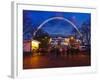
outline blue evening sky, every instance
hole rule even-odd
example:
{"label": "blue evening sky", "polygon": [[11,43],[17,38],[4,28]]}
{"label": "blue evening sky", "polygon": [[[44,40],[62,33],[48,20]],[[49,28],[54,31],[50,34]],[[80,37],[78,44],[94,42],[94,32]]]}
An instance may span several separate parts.
{"label": "blue evening sky", "polygon": [[[39,11],[27,10],[23,10],[23,27],[26,27],[27,30],[27,27],[31,27],[28,25],[33,25],[31,26],[32,28],[37,27],[46,20],[52,17],[63,17],[73,22],[77,27],[77,28],[81,27],[82,23],[88,21],[90,22],[91,18],[91,14],[89,13],[82,13],[68,12],[58,12],[44,11]],[[50,21],[43,26],[42,29],[44,29],[44,31],[48,32],[50,34],[57,34],[55,33],[62,34],[70,34],[70,31],[73,29],[72,25],[65,21],[61,20],[53,20],[51,21]]]}

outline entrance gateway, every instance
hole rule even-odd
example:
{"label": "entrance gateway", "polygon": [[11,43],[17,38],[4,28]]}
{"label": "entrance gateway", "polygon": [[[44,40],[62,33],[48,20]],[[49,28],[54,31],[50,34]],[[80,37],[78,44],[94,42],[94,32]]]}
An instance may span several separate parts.
{"label": "entrance gateway", "polygon": [[39,25],[37,29],[33,34],[33,39],[38,31],[39,30],[47,23],[50,21],[57,19],[59,20],[63,20],[67,22],[73,26],[78,33],[79,33],[80,37],[82,37],[82,36],[81,32],[80,32],[75,24],[69,20],[63,17],[54,17],[50,18],[46,20],[41,24]]}

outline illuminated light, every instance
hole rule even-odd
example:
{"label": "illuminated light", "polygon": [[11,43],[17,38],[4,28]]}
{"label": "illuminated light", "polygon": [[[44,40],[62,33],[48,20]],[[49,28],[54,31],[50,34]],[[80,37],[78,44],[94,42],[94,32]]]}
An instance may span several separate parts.
{"label": "illuminated light", "polygon": [[39,47],[40,42],[35,40],[32,40],[31,44],[32,48],[32,50],[37,50]]}
{"label": "illuminated light", "polygon": [[64,45],[68,45],[69,43],[69,38],[65,38],[63,43]]}
{"label": "illuminated light", "polygon": [[69,38],[65,38],[65,42],[69,42]]}
{"label": "illuminated light", "polygon": [[73,36],[69,38],[72,40],[75,38]]}
{"label": "illuminated light", "polygon": [[68,42],[63,42],[64,45],[68,45]]}
{"label": "illuminated light", "polygon": [[75,41],[80,43],[81,41],[77,39],[77,40]]}
{"label": "illuminated light", "polygon": [[49,44],[52,40],[52,39],[51,37],[49,40]]}
{"label": "illuminated light", "polygon": [[47,39],[47,37],[44,38]]}

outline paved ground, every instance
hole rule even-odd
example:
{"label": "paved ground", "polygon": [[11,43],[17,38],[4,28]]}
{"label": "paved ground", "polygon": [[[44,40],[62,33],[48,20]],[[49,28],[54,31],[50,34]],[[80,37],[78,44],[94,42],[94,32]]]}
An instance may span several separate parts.
{"label": "paved ground", "polygon": [[62,56],[49,56],[51,55],[47,56],[41,56],[37,55],[33,56],[34,55],[28,55],[23,57],[23,68],[26,69],[31,69],[42,68],[46,68],[61,67],[68,67],[83,66],[90,66],[91,60],[90,61],[90,57],[91,56],[82,54],[78,54],[76,55]]}

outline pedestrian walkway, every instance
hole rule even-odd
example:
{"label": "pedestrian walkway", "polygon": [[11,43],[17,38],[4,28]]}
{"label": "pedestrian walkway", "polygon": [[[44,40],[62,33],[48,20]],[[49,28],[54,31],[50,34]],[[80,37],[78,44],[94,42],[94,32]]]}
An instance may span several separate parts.
{"label": "pedestrian walkway", "polygon": [[86,66],[90,66],[91,64],[90,56],[89,55],[77,54],[79,55],[75,55],[63,56],[52,56],[48,55],[50,56],[46,55],[45,56],[41,55],[43,56],[38,55],[34,56],[30,55],[31,56],[24,56],[23,59],[23,68],[25,69],[29,69],[44,68],[50,68],[65,67],[71,67]]}

